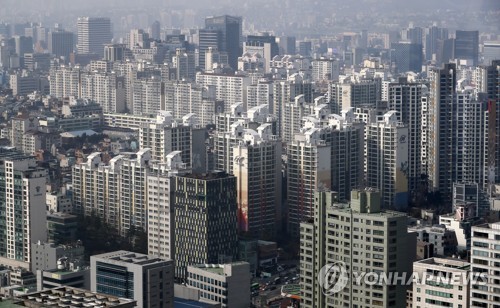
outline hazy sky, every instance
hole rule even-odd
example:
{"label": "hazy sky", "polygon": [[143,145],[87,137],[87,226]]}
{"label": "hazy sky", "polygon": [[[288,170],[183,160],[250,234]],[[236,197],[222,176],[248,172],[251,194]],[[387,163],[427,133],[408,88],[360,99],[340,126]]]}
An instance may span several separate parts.
{"label": "hazy sky", "polygon": [[[309,31],[317,25],[323,31],[332,25],[342,28],[351,28],[362,27],[395,28],[415,20],[417,25],[426,26],[431,22],[439,22],[442,26],[469,30],[482,28],[490,32],[497,32],[500,24],[500,0],[328,0],[186,0],[182,1],[174,0],[41,0],[0,0],[0,21],[19,23],[28,21],[41,22],[49,26],[59,23],[70,29],[74,27],[77,16],[109,16],[112,20],[116,31],[124,30],[130,25],[143,27],[154,20],[163,21],[162,26],[183,27],[190,27],[202,26],[204,16],[219,14],[234,14],[242,16],[249,27],[258,30],[274,30],[282,32],[291,29]],[[484,17],[486,10],[488,17],[487,21]],[[481,9],[482,15],[475,13]],[[130,22],[131,18],[139,21]]]}

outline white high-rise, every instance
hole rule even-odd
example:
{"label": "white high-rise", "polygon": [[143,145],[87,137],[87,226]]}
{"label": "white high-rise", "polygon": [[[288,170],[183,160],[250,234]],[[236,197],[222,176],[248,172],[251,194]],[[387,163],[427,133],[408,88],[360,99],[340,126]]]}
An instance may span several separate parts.
{"label": "white high-rise", "polygon": [[367,125],[366,162],[367,173],[366,176],[366,186],[376,188],[380,191],[383,205],[388,208],[405,209],[408,205],[408,127],[397,119],[397,111],[389,111],[384,115],[383,120]]}
{"label": "white high-rise", "polygon": [[180,151],[175,151],[167,155],[165,163],[153,162],[151,166],[151,171],[147,177],[147,184],[148,198],[147,202],[148,220],[147,226],[148,240],[148,254],[157,256],[166,259],[173,259],[174,255],[173,239],[174,235],[173,208],[174,181],[173,176],[183,174],[189,171],[182,160]]}
{"label": "white high-rise", "polygon": [[118,113],[126,111],[126,92],[124,78],[114,73],[97,72],[87,73],[81,74],[81,98],[90,99],[101,105],[104,113]]}
{"label": "white high-rise", "polygon": [[78,43],[77,50],[79,54],[88,54],[92,53],[100,55],[102,57],[104,54],[104,45],[110,43],[112,38],[111,22],[109,18],[97,17],[79,17],[77,21],[78,39]]}
{"label": "white high-rise", "polygon": [[131,228],[146,230],[147,222],[147,177],[149,165],[152,159],[150,149],[145,149],[135,153],[127,153],[113,157],[107,165],[102,161],[100,152],[96,152],[89,155],[86,162],[74,165],[72,173],[73,193],[73,203],[76,212],[87,215],[95,214],[114,227],[124,236]]}
{"label": "white high-rise", "polygon": [[74,97],[80,97],[80,67],[61,66],[61,67],[52,68],[50,71],[50,95],[54,96],[57,98],[61,98],[73,96]]}
{"label": "white high-rise", "polygon": [[196,122],[193,114],[189,114],[185,116],[180,120],[175,120],[169,112],[164,111],[160,111],[157,115],[156,119],[146,124],[142,124],[139,130],[139,143],[141,149],[151,149],[152,158],[165,163],[167,155],[174,151],[181,151],[182,161],[186,163],[189,168],[196,172],[206,172],[206,156],[205,137],[206,129],[199,126]]}
{"label": "white high-rise", "polygon": [[487,280],[487,284],[472,283],[470,291],[470,307],[495,308],[500,307],[500,274],[499,270],[500,250],[500,222],[496,222],[472,227],[471,264],[471,272],[486,274]]}
{"label": "white high-rise", "polygon": [[150,78],[138,79],[134,81],[133,92],[133,115],[152,115],[156,114],[164,103],[164,99],[163,84],[159,77],[152,77]]}
{"label": "white high-rise", "polygon": [[288,214],[288,230],[291,235],[295,237],[300,236],[299,227],[300,223],[312,218],[314,213],[314,191],[320,189],[330,189],[331,185],[331,149],[321,137],[322,130],[318,128],[310,128],[299,134],[295,135],[294,141],[288,144],[287,151],[287,192]]}
{"label": "white high-rise", "polygon": [[260,126],[257,130],[245,129],[243,134],[238,143],[232,150],[233,169],[231,173],[237,178],[238,223],[240,232],[245,232],[262,239],[274,239],[279,230],[281,218],[281,150],[282,146],[277,137],[272,134],[272,125],[267,123]]}
{"label": "white high-rise", "polygon": [[0,149],[0,176],[2,180],[0,187],[0,210],[3,214],[0,218],[0,263],[6,266],[15,268],[20,267],[30,270],[31,254],[31,244],[40,241],[46,241],[46,184],[47,170],[38,167],[34,157],[26,156],[10,149]]}

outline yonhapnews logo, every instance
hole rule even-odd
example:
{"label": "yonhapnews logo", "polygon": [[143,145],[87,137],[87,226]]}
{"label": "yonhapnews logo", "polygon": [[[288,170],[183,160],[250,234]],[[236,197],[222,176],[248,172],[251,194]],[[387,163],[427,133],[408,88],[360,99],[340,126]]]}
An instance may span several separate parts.
{"label": "yonhapnews logo", "polygon": [[455,272],[443,272],[439,271],[435,273],[429,272],[418,273],[394,272],[384,273],[386,272],[363,272],[355,271],[348,273],[347,268],[344,262],[339,261],[334,263],[329,263],[322,267],[318,273],[317,280],[321,288],[324,295],[329,296],[333,295],[341,291],[350,283],[354,286],[372,285],[401,285],[410,286],[414,284],[425,285],[431,281],[440,285],[455,286],[465,286],[469,284],[478,285],[487,285],[488,281],[486,273],[470,272],[459,271]]}

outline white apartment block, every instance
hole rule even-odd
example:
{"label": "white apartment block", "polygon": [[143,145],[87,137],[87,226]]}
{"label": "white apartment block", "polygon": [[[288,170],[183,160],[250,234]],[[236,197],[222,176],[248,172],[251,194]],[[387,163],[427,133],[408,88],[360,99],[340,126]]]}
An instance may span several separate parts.
{"label": "white apartment block", "polygon": [[240,232],[248,233],[260,238],[274,238],[280,229],[281,213],[281,158],[282,146],[277,137],[272,134],[272,125],[268,123],[260,126],[257,130],[245,129],[243,135],[238,144],[232,150],[233,169],[232,173],[237,179],[238,225]]}
{"label": "white apartment block", "polygon": [[469,298],[470,282],[465,283],[458,279],[453,282],[454,277],[462,277],[467,278],[469,275],[470,263],[457,259],[431,258],[424,260],[413,262],[413,273],[419,277],[434,277],[426,280],[425,283],[413,283],[413,297],[412,308],[431,308],[448,307],[465,308],[469,307]]}
{"label": "white apartment block", "polygon": [[299,237],[299,227],[300,223],[312,218],[314,213],[314,191],[318,189],[330,189],[331,185],[331,149],[321,137],[322,130],[318,128],[311,128],[301,133],[296,135],[294,141],[288,144],[287,151],[287,191],[288,213],[288,229],[291,236]]}
{"label": "white apartment block", "polygon": [[147,201],[148,220],[147,224],[148,244],[148,254],[157,256],[164,259],[174,259],[174,253],[173,241],[174,234],[173,207],[174,181],[172,177],[189,171],[182,160],[180,151],[175,151],[167,155],[165,163],[153,162],[151,167],[152,171],[148,174],[147,179],[148,200]]}
{"label": "white apartment block", "polygon": [[500,222],[496,222],[472,227],[471,263],[471,271],[475,273],[484,273],[488,280],[486,285],[472,284],[470,291],[470,308],[478,307],[487,308],[500,308]]}
{"label": "white apartment block", "polygon": [[57,98],[72,97],[80,97],[80,67],[60,66],[51,69],[49,78],[50,86],[50,95]]}
{"label": "white apartment block", "polygon": [[[250,77],[243,75],[233,75],[233,76],[205,73],[198,73],[196,76],[196,83],[206,87],[211,86],[215,86],[215,98],[218,100],[223,100],[225,104],[226,108],[235,103],[243,102],[246,110],[247,88],[251,83]],[[226,112],[230,110],[223,110]]]}
{"label": "white apartment block", "polygon": [[236,262],[224,264],[208,264],[188,266],[188,279],[187,286],[200,290],[200,299],[204,299],[221,303],[221,307],[236,308],[245,308],[249,307],[251,303],[250,294],[250,285],[251,279],[250,268],[250,264],[246,262]]}
{"label": "white apartment block", "polygon": [[90,99],[101,105],[104,113],[115,113],[124,112],[126,109],[126,95],[124,77],[118,77],[115,73],[94,72],[90,73],[81,73],[81,98],[86,99]]}
{"label": "white apartment block", "polygon": [[163,84],[159,77],[152,77],[150,78],[138,79],[134,81],[133,88],[133,108],[132,113],[135,115],[152,115],[157,113],[161,108],[164,104],[164,97]]}
{"label": "white apartment block", "polygon": [[135,130],[139,130],[141,126],[152,122],[154,119],[153,117],[145,115],[135,115],[116,113],[105,113],[103,116],[104,124],[105,126],[112,127],[123,128]]}
{"label": "white apartment block", "polygon": [[259,105],[266,104],[272,109],[272,103],[273,85],[271,81],[266,80],[262,80],[254,84],[247,86],[247,96],[246,100],[248,109]]}
{"label": "white apartment block", "polygon": [[366,185],[380,190],[383,207],[390,208],[405,209],[408,205],[409,200],[408,193],[408,128],[397,120],[397,115],[396,111],[389,111],[384,116],[383,120],[372,124],[367,125],[366,158]]}
{"label": "white apartment block", "polygon": [[365,124],[356,119],[352,110],[343,112],[342,116],[330,114],[328,125],[324,129],[324,136],[326,143],[331,147],[331,189],[338,193],[339,200],[349,200],[351,190],[359,187],[363,184],[364,168],[364,134]]}
{"label": "white apartment block", "polygon": [[196,172],[204,172],[206,169],[206,158],[205,135],[206,129],[199,126],[193,114],[186,115],[180,120],[175,120],[169,112],[163,111],[159,111],[155,121],[142,125],[139,130],[139,143],[141,149],[151,149],[152,159],[165,162],[167,155],[173,151],[182,151],[182,160],[191,168]]}
{"label": "white apartment block", "polygon": [[304,117],[310,114],[311,108],[308,108],[310,103],[306,103],[305,96],[301,94],[295,97],[294,100],[295,101],[284,103],[282,107],[281,130],[281,136],[284,143],[289,143],[293,141],[295,134],[299,133],[300,129],[302,128],[303,118]]}
{"label": "white apartment block", "polygon": [[194,113],[196,118],[200,124],[204,125],[214,123],[213,115],[224,112],[224,104],[226,103],[216,99],[214,86],[202,86],[197,84],[184,81],[167,81],[165,84],[165,101],[160,110],[170,111],[175,118],[180,118],[190,113]]}
{"label": "white apartment block", "polygon": [[339,62],[334,59],[330,58],[321,58],[313,60],[311,63],[312,65],[312,81],[338,80],[339,76]]}
{"label": "white apartment block", "polygon": [[95,214],[116,228],[124,236],[131,227],[146,230],[147,222],[147,177],[149,165],[152,159],[151,149],[143,149],[136,153],[126,153],[116,156],[110,160],[108,164],[103,163],[100,152],[93,153],[87,157],[87,161],[73,166],[72,174],[73,194],[73,204],[76,212],[87,215]]}
{"label": "white apartment block", "polygon": [[46,215],[46,186],[47,170],[38,167],[35,159],[10,149],[0,149],[0,176],[3,180],[0,186],[0,210],[4,213],[0,219],[0,262],[7,267],[30,269],[31,255],[31,245],[39,241],[45,241],[47,236]]}

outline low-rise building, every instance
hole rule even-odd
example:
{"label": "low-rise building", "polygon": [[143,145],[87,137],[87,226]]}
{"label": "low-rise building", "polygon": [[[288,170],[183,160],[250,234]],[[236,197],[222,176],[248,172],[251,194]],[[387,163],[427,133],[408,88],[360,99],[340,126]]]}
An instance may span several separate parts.
{"label": "low-rise building", "polygon": [[120,250],[118,251],[91,256],[91,291],[137,300],[137,307],[146,308],[172,307],[174,294],[174,276],[173,261],[162,259],[153,256]]}
{"label": "low-rise building", "polygon": [[470,267],[470,263],[455,259],[430,258],[413,263],[413,273],[419,277],[426,275],[431,278],[425,280],[425,283],[413,283],[413,308],[459,307],[464,308],[469,307],[469,293],[470,283],[465,284],[457,278],[454,282],[451,277],[468,277]]}
{"label": "low-rise building", "polygon": [[251,279],[250,264],[246,262],[237,262],[225,264],[208,264],[188,266],[188,286],[201,290],[201,298],[213,301],[220,302],[222,307],[241,308],[245,308],[250,306],[250,285]]}

